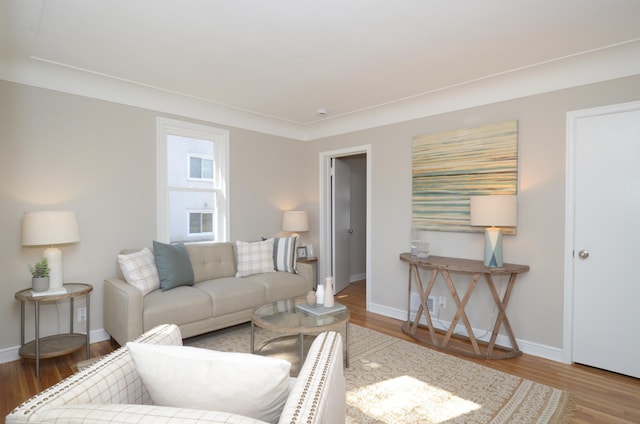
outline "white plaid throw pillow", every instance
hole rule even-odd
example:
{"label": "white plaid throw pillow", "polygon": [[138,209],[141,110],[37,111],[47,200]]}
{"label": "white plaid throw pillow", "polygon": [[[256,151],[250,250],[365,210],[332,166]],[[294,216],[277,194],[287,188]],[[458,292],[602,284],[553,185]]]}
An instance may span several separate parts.
{"label": "white plaid throw pillow", "polygon": [[143,296],[160,287],[160,283],[153,253],[146,247],[137,252],[129,254],[118,254],[118,261],[122,274],[127,282],[142,291]]}
{"label": "white plaid throw pillow", "polygon": [[236,241],[237,265],[237,270],[236,277],[243,277],[260,273],[274,272],[274,267],[273,252],[274,242],[272,238],[261,242],[250,242]]}

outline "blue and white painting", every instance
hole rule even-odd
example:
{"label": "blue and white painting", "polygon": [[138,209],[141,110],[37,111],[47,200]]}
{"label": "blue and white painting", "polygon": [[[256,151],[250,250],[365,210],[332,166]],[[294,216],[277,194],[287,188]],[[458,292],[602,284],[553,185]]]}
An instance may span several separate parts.
{"label": "blue and white painting", "polygon": [[[469,205],[469,196],[497,194],[517,194],[518,154],[517,150],[518,138],[518,121],[509,121],[475,128],[457,130],[436,134],[418,136],[413,138],[412,169],[412,225],[414,229],[425,230],[466,232],[482,232],[483,228],[470,226]],[[515,227],[503,229],[506,234],[515,234]]]}

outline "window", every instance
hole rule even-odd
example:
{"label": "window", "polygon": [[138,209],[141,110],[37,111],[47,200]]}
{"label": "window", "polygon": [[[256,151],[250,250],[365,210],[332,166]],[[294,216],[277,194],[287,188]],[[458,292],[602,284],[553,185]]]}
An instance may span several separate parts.
{"label": "window", "polygon": [[194,234],[213,233],[213,212],[202,212],[189,212],[189,233],[190,235]]}
{"label": "window", "polygon": [[214,170],[214,163],[213,158],[189,155],[189,178],[195,180],[213,180]]}
{"label": "window", "polygon": [[163,118],[157,118],[158,146],[158,240],[166,242],[227,241],[229,232],[228,225],[228,131],[222,129]]}

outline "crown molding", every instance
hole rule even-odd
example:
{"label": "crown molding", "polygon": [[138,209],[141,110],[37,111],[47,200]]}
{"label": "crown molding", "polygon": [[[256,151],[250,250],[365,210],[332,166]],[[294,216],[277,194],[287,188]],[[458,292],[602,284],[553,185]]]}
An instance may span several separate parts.
{"label": "crown molding", "polygon": [[515,70],[423,94],[406,99],[318,122],[307,128],[306,138],[312,140],[403,122],[435,115],[544,93],[636,75],[640,74],[640,39],[630,42]]}
{"label": "crown molding", "polygon": [[204,99],[168,91],[32,58],[0,61],[0,78],[8,81],[127,105],[214,123],[304,141],[308,141],[426,117],[439,114],[538,94],[640,74],[640,38],[629,42],[587,52],[499,74],[342,115],[331,117],[305,125],[218,104]]}
{"label": "crown molding", "polygon": [[74,68],[34,58],[0,61],[0,79],[22,84],[118,103],[173,115],[181,116],[227,126],[240,128],[300,140],[304,139],[304,131],[301,125],[247,111],[236,109],[199,98],[165,90]]}

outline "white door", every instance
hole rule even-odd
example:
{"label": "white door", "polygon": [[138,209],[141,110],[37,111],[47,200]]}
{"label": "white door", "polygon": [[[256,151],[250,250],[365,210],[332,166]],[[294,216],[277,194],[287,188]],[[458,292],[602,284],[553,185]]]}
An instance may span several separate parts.
{"label": "white door", "polygon": [[332,256],[334,289],[336,293],[346,288],[350,284],[351,266],[351,209],[350,176],[351,172],[349,162],[337,158],[333,158],[332,199],[332,231],[333,237]]}
{"label": "white door", "polygon": [[640,307],[640,275],[637,270],[638,244],[640,237],[640,102],[635,102],[630,109],[629,104],[570,113],[569,123],[573,125],[575,218],[573,272],[573,361],[640,378]]}

